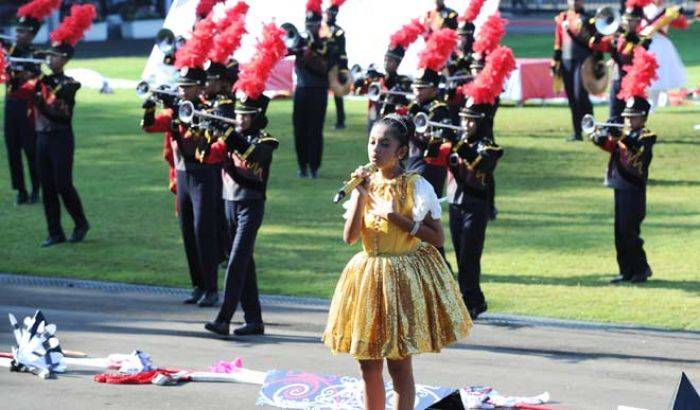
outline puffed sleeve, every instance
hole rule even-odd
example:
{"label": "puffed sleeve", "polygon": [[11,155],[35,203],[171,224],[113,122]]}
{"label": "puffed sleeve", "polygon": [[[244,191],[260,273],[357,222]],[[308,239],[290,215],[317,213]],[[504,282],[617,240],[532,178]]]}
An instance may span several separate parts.
{"label": "puffed sleeve", "polygon": [[418,176],[413,189],[413,199],[414,203],[412,211],[414,221],[423,221],[429,212],[433,219],[441,219],[441,207],[434,189],[430,183],[422,177]]}

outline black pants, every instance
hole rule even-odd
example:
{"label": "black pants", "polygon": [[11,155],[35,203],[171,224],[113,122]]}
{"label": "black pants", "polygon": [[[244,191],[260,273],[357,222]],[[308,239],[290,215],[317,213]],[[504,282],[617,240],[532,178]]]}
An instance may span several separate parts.
{"label": "black pants", "polygon": [[216,320],[220,322],[230,323],[239,301],[244,312],[244,316],[246,324],[262,324],[262,319],[254,258],[253,254],[255,241],[258,230],[261,226],[264,214],[264,200],[233,201],[225,201],[226,215],[233,243],[227,269],[224,300]]}
{"label": "black pants", "polygon": [[37,133],[37,165],[42,191],[44,209],[50,236],[63,236],[64,232],[61,223],[61,212],[59,196],[63,202],[64,207],[71,216],[76,227],[84,227],[87,223],[79,195],[73,184],[72,174],[74,155],[74,134],[69,130]]}
{"label": "black pants", "polygon": [[468,308],[474,308],[486,302],[480,286],[481,265],[480,261],[483,250],[488,219],[489,206],[486,200],[480,201],[461,206],[450,205],[449,213],[450,219],[450,230],[458,264],[458,281],[463,298]]}
{"label": "black pants", "polygon": [[583,85],[581,73],[581,69],[584,60],[570,60],[566,59],[562,61],[562,74],[564,86],[572,116],[572,120],[575,137],[581,138],[581,120],[587,114],[592,114],[593,110],[588,93]]}
{"label": "black pants", "polygon": [[219,166],[201,166],[193,170],[177,170],[177,198],[179,210],[179,218],[189,270],[193,287],[212,292],[217,290],[217,269],[220,258],[220,246],[218,228],[218,203],[221,199],[218,195],[218,181],[221,177]]}
{"label": "black pants", "polygon": [[295,142],[298,163],[300,170],[306,170],[308,167],[313,172],[317,171],[321,165],[323,146],[323,129],[328,99],[328,90],[325,88],[315,88],[297,87],[294,96],[293,119]]}
{"label": "black pants", "polygon": [[32,192],[38,190],[39,186],[39,179],[36,162],[36,136],[34,123],[32,118],[28,116],[28,105],[26,101],[5,99],[4,126],[4,132],[11,178],[12,188],[20,192],[26,192],[22,155],[23,150],[26,157],[31,183]]}
{"label": "black pants", "polygon": [[615,241],[618,265],[620,270],[620,274],[626,278],[630,278],[635,275],[643,274],[649,267],[643,246],[644,242],[640,236],[641,228],[641,224],[645,217],[646,207],[646,194],[645,190],[620,190],[616,189],[614,192],[615,198]]}
{"label": "black pants", "polygon": [[223,187],[223,178],[219,178],[217,181],[217,198],[220,198],[217,202],[217,222],[219,241],[219,262],[228,261],[229,252],[231,248],[232,241],[227,224],[225,209],[225,202],[222,197]]}
{"label": "black pants", "polygon": [[621,115],[625,107],[625,101],[616,97],[619,92],[621,87],[621,79],[616,79],[611,82],[611,87],[609,99],[609,120],[612,122],[622,123],[623,121]]}
{"label": "black pants", "polygon": [[344,125],[345,123],[344,98],[340,96],[334,96],[334,99],[336,111],[336,125]]}

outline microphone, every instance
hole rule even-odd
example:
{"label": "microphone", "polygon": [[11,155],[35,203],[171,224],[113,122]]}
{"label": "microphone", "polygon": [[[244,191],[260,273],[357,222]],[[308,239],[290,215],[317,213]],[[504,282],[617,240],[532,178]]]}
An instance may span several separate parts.
{"label": "microphone", "polygon": [[[358,177],[354,177],[343,186],[336,194],[333,199],[333,203],[338,203],[348,195],[359,185],[364,181],[364,178]],[[374,164],[369,163],[364,166],[364,168],[371,172],[376,172],[377,168]]]}

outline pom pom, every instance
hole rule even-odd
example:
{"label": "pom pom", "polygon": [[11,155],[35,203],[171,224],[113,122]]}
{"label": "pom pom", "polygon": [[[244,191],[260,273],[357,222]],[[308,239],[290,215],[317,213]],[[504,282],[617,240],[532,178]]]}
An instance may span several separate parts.
{"label": "pom pom", "polygon": [[73,5],[70,10],[70,15],[64,19],[57,29],[50,33],[51,42],[66,44],[73,46],[81,39],[92,24],[92,22],[97,15],[95,6],[91,4],[83,4],[81,5]]}
{"label": "pom pom", "polygon": [[249,9],[249,5],[244,1],[238,1],[234,6],[229,8],[224,11],[222,18],[217,21],[215,19],[217,26],[217,31],[221,32],[225,31],[228,26],[234,23],[241,18],[244,18],[247,13]]}
{"label": "pom pom", "polygon": [[507,24],[508,20],[501,18],[500,13],[496,12],[487,19],[481,27],[475,40],[473,47],[474,51],[483,55],[486,55],[493,51],[499,44],[505,33],[505,25]]}
{"label": "pom pom", "polygon": [[478,16],[486,0],[471,0],[464,14],[460,18],[460,20],[469,22],[473,22]]}
{"label": "pom pom", "polygon": [[654,2],[654,0],[627,0],[625,4],[626,9],[627,8],[632,8],[636,7],[643,8],[650,4]]}
{"label": "pom pom", "polygon": [[505,46],[499,46],[487,56],[484,68],[471,83],[464,85],[461,90],[466,98],[473,98],[475,104],[494,104],[496,99],[501,92],[506,81],[510,74],[516,67],[516,62],[512,50]]}
{"label": "pom pom", "polygon": [[217,63],[226,64],[235,51],[240,47],[242,38],[246,31],[244,15],[238,15],[238,19],[232,21],[227,24],[226,28],[215,37],[213,46],[209,53],[209,57],[212,61]]}
{"label": "pom pom", "polygon": [[306,7],[306,11],[308,12],[312,12],[316,14],[322,14],[322,0],[307,0]]}
{"label": "pom pom", "polygon": [[636,47],[634,53],[632,64],[622,68],[627,73],[623,78],[620,91],[617,95],[618,98],[625,100],[631,97],[639,97],[646,98],[647,95],[646,90],[654,80],[658,78],[657,74],[658,64],[654,55],[646,50],[642,47]]}
{"label": "pom pom", "polygon": [[390,37],[390,49],[400,46],[405,49],[417,39],[419,35],[425,31],[425,27],[418,18],[411,20],[411,21],[396,32]]}
{"label": "pom pom", "polygon": [[216,4],[223,0],[200,0],[196,8],[196,16],[200,19],[206,18],[212,10]]}
{"label": "pom pom", "polygon": [[430,69],[437,72],[440,72],[456,46],[458,38],[455,31],[448,28],[444,28],[433,33],[428,40],[426,47],[419,55],[419,67],[425,69]]}
{"label": "pom pom", "polygon": [[192,36],[175,54],[175,68],[179,69],[185,67],[203,69],[205,63],[208,59],[208,54],[212,44],[215,32],[215,23],[211,20],[207,18],[198,22],[195,26]]}
{"label": "pom pom", "polygon": [[244,93],[250,98],[257,99],[264,91],[267,80],[272,70],[275,66],[286,54],[286,47],[283,40],[285,32],[273,23],[263,25],[263,36],[256,46],[256,52],[250,62],[242,68],[234,88]]}
{"label": "pom pom", "polygon": [[26,17],[34,19],[40,21],[50,14],[60,6],[61,0],[34,0],[20,7],[17,12],[17,16],[22,17]]}
{"label": "pom pom", "polygon": [[671,27],[675,29],[678,29],[683,30],[688,29],[688,28],[690,24],[687,18],[682,14],[680,14],[677,18],[671,21],[670,26]]}
{"label": "pom pom", "polygon": [[334,7],[339,8],[347,1],[345,0],[332,0],[331,2],[331,6]]}

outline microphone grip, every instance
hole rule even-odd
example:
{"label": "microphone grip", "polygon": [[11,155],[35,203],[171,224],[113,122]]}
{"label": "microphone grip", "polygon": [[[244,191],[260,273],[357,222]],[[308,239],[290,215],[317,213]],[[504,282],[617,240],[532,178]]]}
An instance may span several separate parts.
{"label": "microphone grip", "polygon": [[[363,183],[364,179],[360,177],[354,177],[343,186],[336,194],[333,199],[334,204],[339,202],[346,197],[358,186]],[[365,168],[372,172],[376,172],[376,168],[372,163],[365,165]]]}

